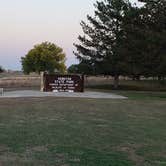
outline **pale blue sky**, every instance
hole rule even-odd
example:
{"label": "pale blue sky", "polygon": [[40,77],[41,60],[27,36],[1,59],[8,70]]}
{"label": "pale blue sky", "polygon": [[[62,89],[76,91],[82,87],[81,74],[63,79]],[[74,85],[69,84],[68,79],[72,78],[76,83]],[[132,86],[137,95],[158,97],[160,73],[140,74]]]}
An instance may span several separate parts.
{"label": "pale blue sky", "polygon": [[77,41],[78,36],[82,31],[79,23],[81,20],[85,20],[87,14],[92,14],[94,10],[93,3],[94,5],[95,0],[46,0],[0,0],[0,60],[0,64],[7,69],[21,70],[20,57],[25,55],[34,45],[40,43],[44,41],[48,41],[53,42],[63,48],[66,54],[67,58],[67,64],[68,66],[73,63],[76,63],[76,60],[72,52],[74,48],[73,43]]}

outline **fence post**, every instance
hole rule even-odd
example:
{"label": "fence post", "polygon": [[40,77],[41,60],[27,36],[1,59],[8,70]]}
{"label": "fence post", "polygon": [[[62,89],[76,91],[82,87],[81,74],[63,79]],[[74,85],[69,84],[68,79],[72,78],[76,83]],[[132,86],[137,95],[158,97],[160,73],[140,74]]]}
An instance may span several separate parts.
{"label": "fence post", "polygon": [[44,72],[42,72],[40,73],[41,79],[41,87],[40,89],[43,93],[44,89]]}

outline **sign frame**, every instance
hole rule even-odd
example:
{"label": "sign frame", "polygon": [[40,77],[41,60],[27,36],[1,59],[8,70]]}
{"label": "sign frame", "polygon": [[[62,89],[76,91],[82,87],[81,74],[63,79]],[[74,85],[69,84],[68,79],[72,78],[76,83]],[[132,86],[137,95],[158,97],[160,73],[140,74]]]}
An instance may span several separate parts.
{"label": "sign frame", "polygon": [[43,73],[42,77],[41,86],[41,90],[44,92],[84,92],[84,75],[76,74],[75,75],[71,74],[51,74]]}

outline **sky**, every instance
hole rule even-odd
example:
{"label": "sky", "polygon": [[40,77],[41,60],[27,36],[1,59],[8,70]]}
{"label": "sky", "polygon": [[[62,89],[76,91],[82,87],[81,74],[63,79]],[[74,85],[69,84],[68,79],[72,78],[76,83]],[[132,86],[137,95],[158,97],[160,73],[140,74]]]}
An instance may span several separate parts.
{"label": "sky", "polygon": [[[33,48],[34,45],[47,41],[52,42],[63,48],[67,58],[66,64],[69,66],[72,64],[77,63],[77,61],[73,53],[74,48],[73,43],[77,43],[78,34],[82,34],[82,30],[80,24],[81,20],[86,20],[86,15],[88,14],[93,15],[94,8],[93,4],[94,4],[96,0],[0,0],[1,3],[0,8],[0,66],[2,66],[6,69],[17,70],[21,70],[21,65],[20,61],[21,57],[26,55],[29,50]],[[133,0],[131,1],[137,1]]]}

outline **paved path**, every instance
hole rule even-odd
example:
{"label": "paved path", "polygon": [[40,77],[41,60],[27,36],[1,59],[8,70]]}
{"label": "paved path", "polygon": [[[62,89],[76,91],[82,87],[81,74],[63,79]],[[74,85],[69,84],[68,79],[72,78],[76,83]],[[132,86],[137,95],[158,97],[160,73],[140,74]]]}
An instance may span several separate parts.
{"label": "paved path", "polygon": [[126,97],[110,93],[97,92],[87,91],[83,93],[73,93],[63,92],[59,93],[53,92],[43,92],[32,90],[23,90],[19,91],[16,91],[6,92],[1,96],[0,97],[1,98],[11,98],[28,97],[68,97],[85,98],[97,98],[114,99],[126,99]]}

